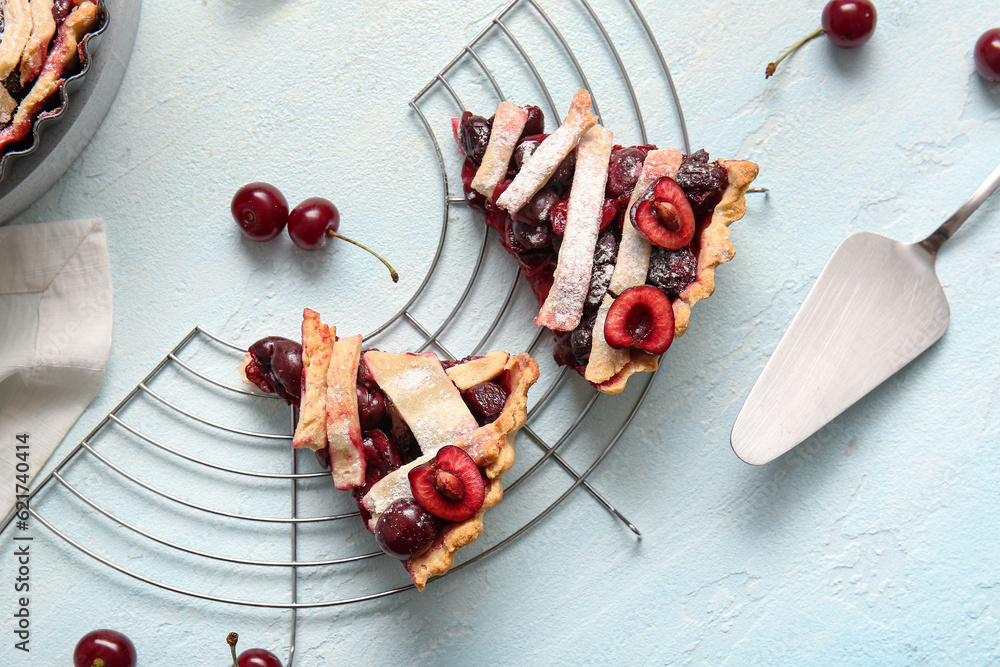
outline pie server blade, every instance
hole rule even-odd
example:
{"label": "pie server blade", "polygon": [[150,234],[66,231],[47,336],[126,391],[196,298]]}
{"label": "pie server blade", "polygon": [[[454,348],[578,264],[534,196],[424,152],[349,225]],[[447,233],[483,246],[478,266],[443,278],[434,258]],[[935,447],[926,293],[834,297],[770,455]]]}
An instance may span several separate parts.
{"label": "pie server blade", "polygon": [[838,246],[813,286],[750,392],[734,424],[731,441],[735,453],[748,464],[763,465],[795,447],[921,353],[942,336],[949,323],[950,309],[933,267],[938,249],[1000,185],[999,164],[971,198],[929,237],[918,243],[904,243],[867,232],[852,234]]}

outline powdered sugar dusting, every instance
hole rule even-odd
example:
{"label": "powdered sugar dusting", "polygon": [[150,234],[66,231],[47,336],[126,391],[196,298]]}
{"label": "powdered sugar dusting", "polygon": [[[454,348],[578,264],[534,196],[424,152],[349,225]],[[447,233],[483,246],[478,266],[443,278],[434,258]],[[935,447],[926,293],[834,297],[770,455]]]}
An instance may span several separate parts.
{"label": "powdered sugar dusting", "polygon": [[497,108],[488,143],[482,162],[471,184],[472,188],[489,199],[497,185],[504,179],[517,142],[525,126],[528,116],[527,110],[508,102],[501,102]]}
{"label": "powdered sugar dusting", "polygon": [[596,124],[597,118],[590,113],[591,97],[586,90],[581,89],[574,97],[569,112],[560,127],[543,141],[531,156],[526,160],[510,185],[498,198],[496,205],[512,213],[517,212],[536,194],[555,171],[577,143],[584,133]]}
{"label": "powdered sugar dusting", "polygon": [[594,252],[600,228],[605,189],[614,134],[601,126],[596,125],[585,133],[579,144],[577,159],[568,205],[566,226],[555,272],[553,285],[535,320],[534,324],[558,331],[572,331],[579,323],[590,286]]}
{"label": "powdered sugar dusting", "polygon": [[410,428],[424,454],[432,453],[478,427],[477,423],[454,384],[446,374],[440,362],[434,354],[407,354],[370,351],[365,354],[364,359],[376,381]]}

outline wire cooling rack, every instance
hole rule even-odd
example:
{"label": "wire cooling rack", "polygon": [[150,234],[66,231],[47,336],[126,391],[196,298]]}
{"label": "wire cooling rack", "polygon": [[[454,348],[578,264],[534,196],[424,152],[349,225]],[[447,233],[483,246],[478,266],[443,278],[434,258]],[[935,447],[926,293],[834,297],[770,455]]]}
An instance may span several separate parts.
{"label": "wire cooling rack", "polygon": [[[352,604],[389,596],[413,588],[399,564],[376,549],[348,494],[337,494],[311,454],[289,448],[296,415],[275,398],[234,385],[235,370],[245,348],[197,326],[33,489],[28,510],[37,522],[86,556],[132,579],[183,596],[231,605],[289,610],[291,638],[286,666],[294,663],[297,610]],[[486,114],[502,99],[543,104],[549,128],[557,124],[574,91],[585,86],[593,95],[595,110],[625,143],[657,143],[690,150],[685,122],[666,62],[637,4],[612,0],[601,16],[587,0],[542,3],[535,0],[514,0],[408,103],[426,131],[441,170],[443,199],[440,237],[432,263],[418,288],[398,312],[364,337],[369,346],[390,331],[406,330],[411,351],[433,349],[449,360],[482,353],[504,331],[528,332],[524,348],[540,361],[544,376],[530,396],[528,421],[517,438],[518,463],[505,480],[506,502],[491,511],[481,540],[462,551],[450,574],[463,570],[522,536],[580,487],[637,537],[641,532],[587,480],[616,444],[640,408],[655,374],[636,375],[623,395],[605,396],[551,361],[551,336],[526,326],[535,305],[514,261],[499,251],[490,231],[466,205],[461,191],[460,158],[452,140],[451,120],[467,108]],[[482,234],[478,255],[448,313],[434,322],[419,314],[419,303],[428,300],[456,224],[473,220]],[[486,292],[495,311],[473,343],[456,350],[446,339],[472,301]],[[210,547],[230,533],[255,546],[240,554]],[[581,466],[562,456],[568,442],[590,441]],[[100,539],[73,534],[80,522],[106,524]],[[487,277],[487,265],[497,265],[506,282]],[[611,36],[627,28],[631,38],[618,44]],[[130,449],[128,466],[118,460],[123,447]],[[202,527],[193,537],[189,526]]]}

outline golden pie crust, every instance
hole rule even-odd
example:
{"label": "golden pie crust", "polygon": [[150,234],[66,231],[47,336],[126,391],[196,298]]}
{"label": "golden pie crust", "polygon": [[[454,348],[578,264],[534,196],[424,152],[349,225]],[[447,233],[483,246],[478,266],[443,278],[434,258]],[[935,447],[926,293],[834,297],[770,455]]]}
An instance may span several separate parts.
{"label": "golden pie crust", "polygon": [[[404,562],[418,590],[423,590],[429,578],[445,573],[451,568],[457,551],[475,541],[483,531],[483,514],[498,504],[503,496],[502,477],[514,463],[514,442],[516,433],[524,424],[527,418],[527,391],[540,375],[537,362],[525,352],[517,355],[510,355],[500,372],[492,375],[484,371],[474,384],[498,378],[509,394],[503,409],[495,421],[478,428],[452,444],[463,448],[483,471],[488,485],[483,506],[475,516],[464,521],[450,523],[442,529],[428,550]],[[491,365],[479,364],[477,368],[490,369]]]}

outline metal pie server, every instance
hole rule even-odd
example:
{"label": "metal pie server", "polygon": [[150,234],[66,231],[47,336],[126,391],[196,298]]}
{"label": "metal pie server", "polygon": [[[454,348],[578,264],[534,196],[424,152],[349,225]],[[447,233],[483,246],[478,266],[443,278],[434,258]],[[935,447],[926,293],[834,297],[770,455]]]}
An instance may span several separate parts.
{"label": "metal pie server", "polygon": [[841,243],[828,261],[750,392],[733,426],[731,441],[735,453],[749,464],[765,464],[795,447],[941,338],[949,323],[950,309],[935,272],[935,259],[939,248],[1000,185],[1000,164],[963,205],[931,235],[918,243],[904,243],[867,232],[852,234]]}

